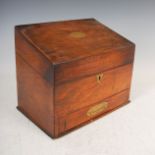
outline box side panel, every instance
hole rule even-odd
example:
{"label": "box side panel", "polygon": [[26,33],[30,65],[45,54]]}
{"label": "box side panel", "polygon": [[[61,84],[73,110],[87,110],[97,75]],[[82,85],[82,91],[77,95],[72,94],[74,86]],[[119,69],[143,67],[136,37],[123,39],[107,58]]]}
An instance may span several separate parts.
{"label": "box side panel", "polygon": [[34,48],[24,39],[20,33],[20,32],[17,27],[15,31],[16,55],[16,65],[17,79],[18,101],[18,109],[21,111],[30,119],[50,136],[54,136],[54,117],[53,96],[53,68],[52,66],[45,57]]}
{"label": "box side panel", "polygon": [[43,77],[43,79],[47,80],[47,81],[51,82],[52,79],[50,75],[49,74],[49,73],[51,69],[50,63],[48,59],[45,57],[46,56],[35,48],[33,46],[29,41],[24,38],[24,37],[20,32],[20,28],[16,27],[15,32],[15,39],[16,49],[16,53],[18,53],[31,67]]}

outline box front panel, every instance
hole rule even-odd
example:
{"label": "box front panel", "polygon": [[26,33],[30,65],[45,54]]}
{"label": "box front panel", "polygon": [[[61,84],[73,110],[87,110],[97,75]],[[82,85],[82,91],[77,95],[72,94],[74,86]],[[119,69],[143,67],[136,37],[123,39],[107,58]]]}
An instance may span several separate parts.
{"label": "box front panel", "polygon": [[56,85],[55,90],[55,109],[58,116],[64,116],[71,113],[71,112],[76,111],[90,105],[98,102],[108,97],[116,94],[126,89],[130,88],[131,77],[132,71],[132,64],[129,64],[115,69],[93,75],[83,78],[75,80],[61,84]]}

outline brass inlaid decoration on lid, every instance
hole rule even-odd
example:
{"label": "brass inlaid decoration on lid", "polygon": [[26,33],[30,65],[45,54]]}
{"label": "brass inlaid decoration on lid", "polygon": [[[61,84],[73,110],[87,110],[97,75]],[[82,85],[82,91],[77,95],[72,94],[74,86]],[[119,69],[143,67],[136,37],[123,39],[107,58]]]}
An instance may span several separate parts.
{"label": "brass inlaid decoration on lid", "polygon": [[77,38],[83,38],[87,35],[83,32],[77,31],[73,32],[70,33],[70,37]]}

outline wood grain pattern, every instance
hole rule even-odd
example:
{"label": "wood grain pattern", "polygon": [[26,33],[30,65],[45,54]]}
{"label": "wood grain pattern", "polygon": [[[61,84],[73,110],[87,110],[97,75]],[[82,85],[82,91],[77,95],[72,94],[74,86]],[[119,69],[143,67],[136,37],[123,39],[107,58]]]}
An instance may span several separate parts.
{"label": "wood grain pattern", "polygon": [[86,59],[80,59],[79,61],[75,61],[62,64],[55,66],[55,79],[56,83],[62,83],[66,81],[85,76],[96,73],[101,72],[114,68],[131,63],[133,62],[134,54],[134,46],[129,46],[128,48],[124,48],[115,50],[109,50],[109,52],[98,55],[93,56],[85,58]]}
{"label": "wood grain pattern", "polygon": [[52,102],[53,94],[53,90],[51,86],[37,74],[36,73],[31,67],[27,65],[23,59],[18,55],[16,55],[17,62],[17,66],[19,66],[21,67],[17,67],[18,91],[18,109],[22,110],[29,115],[32,119],[34,121],[42,127],[45,131],[51,135],[51,131],[55,132],[54,131],[54,127],[52,123],[53,121],[54,123],[54,117],[52,112],[53,110]]}
{"label": "wood grain pattern", "polygon": [[101,79],[101,83],[99,84],[96,79],[96,74],[93,75],[88,77],[83,78],[69,82],[63,83],[65,84],[56,85],[55,92],[55,104],[56,112],[58,116],[65,115],[72,112],[96,102],[100,101],[105,98],[107,97],[115,94],[130,87],[131,76],[130,76],[132,72],[132,64],[130,64],[124,66],[103,72],[103,78]]}
{"label": "wood grain pattern", "polygon": [[[133,43],[132,43],[123,37],[113,31],[107,27],[96,20],[92,18],[93,19],[77,20],[57,22],[56,22],[41,24],[34,24],[26,26],[25,26],[21,29],[21,33],[36,47],[42,51],[51,61],[52,63],[57,64],[81,59],[90,56],[107,52],[108,49],[114,50],[119,48],[128,47],[133,45]],[[72,32],[81,32],[85,34],[85,37],[81,38],[71,37]]]}
{"label": "wood grain pattern", "polygon": [[[66,131],[76,127],[85,122],[91,121],[95,119],[96,117],[105,115],[105,114],[118,107],[124,104],[129,102],[128,97],[129,99],[129,90],[127,89],[115,95],[110,97],[111,98],[107,98],[102,101],[103,103],[103,101],[108,103],[108,105],[107,109],[106,109],[100,113],[98,113],[92,117],[90,117],[87,115],[87,111],[92,107],[94,107],[94,104],[92,105],[87,106],[79,110],[69,114],[65,117],[63,118],[59,118],[59,127],[60,125],[59,132],[62,134]],[[95,105],[99,104],[100,102],[99,103],[95,103]]]}
{"label": "wood grain pattern", "polygon": [[31,44],[30,45],[27,41],[21,34],[18,28],[19,27],[16,27],[15,32],[16,42],[15,40],[16,46],[16,53],[20,55],[27,63],[28,64],[39,74],[45,79],[48,81],[50,81],[53,79],[51,78],[49,73],[51,68],[50,63],[44,55],[36,50],[35,47],[34,48]]}
{"label": "wood grain pattern", "polygon": [[[72,20],[68,21],[54,22],[34,24],[15,26],[15,33],[16,56],[17,78],[18,100],[18,109],[50,136],[56,138],[73,129],[97,118],[119,107],[128,103],[131,84],[131,80],[133,67],[135,45],[131,42],[107,27],[96,20],[91,18],[91,19]],[[108,108],[100,113],[89,118],[86,114],[88,110],[103,101],[109,102]],[[99,81],[97,80],[98,74],[103,76]]]}

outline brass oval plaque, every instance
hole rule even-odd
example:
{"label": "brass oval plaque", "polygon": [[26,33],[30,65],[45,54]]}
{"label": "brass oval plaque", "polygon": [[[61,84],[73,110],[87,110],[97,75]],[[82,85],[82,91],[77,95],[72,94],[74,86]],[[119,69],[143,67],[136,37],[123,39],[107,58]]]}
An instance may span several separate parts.
{"label": "brass oval plaque", "polygon": [[70,35],[70,37],[77,38],[81,38],[85,37],[85,33],[84,32],[76,31],[75,32],[71,32]]}
{"label": "brass oval plaque", "polygon": [[103,102],[101,103],[96,105],[91,108],[87,111],[87,116],[89,116],[90,117],[100,113],[107,109],[108,105],[108,103],[107,102]]}

